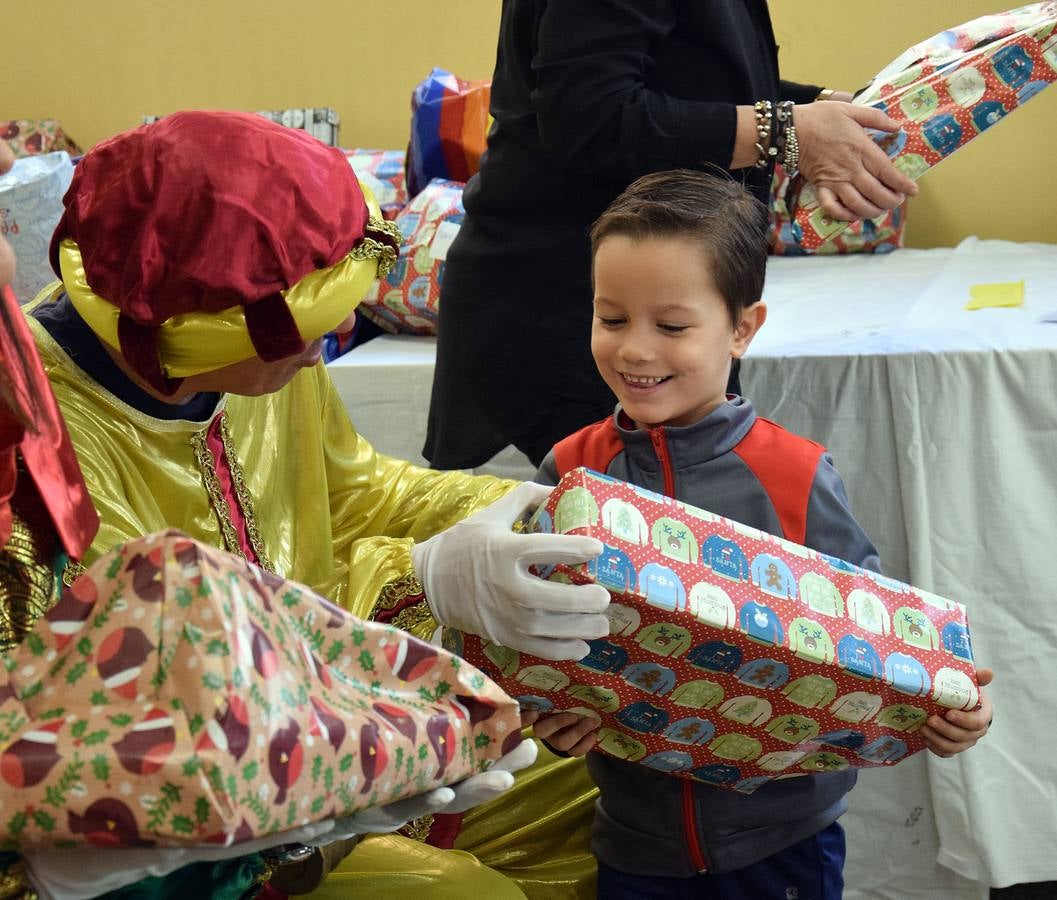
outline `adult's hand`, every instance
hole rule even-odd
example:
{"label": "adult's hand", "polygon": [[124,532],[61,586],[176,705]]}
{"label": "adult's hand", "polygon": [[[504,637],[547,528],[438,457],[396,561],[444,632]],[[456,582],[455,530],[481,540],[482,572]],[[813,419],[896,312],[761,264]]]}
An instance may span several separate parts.
{"label": "adult's hand", "polygon": [[227,847],[205,846],[174,848],[86,848],[64,849],[45,848],[26,851],[24,857],[33,883],[43,897],[67,900],[81,900],[119,889],[149,877],[164,877],[179,868],[196,862],[215,862],[242,857],[285,844],[308,844],[329,842],[335,824],[334,820],[325,820]]}
{"label": "adult's hand", "polygon": [[590,651],[586,641],[607,635],[610,627],[604,613],[609,602],[609,593],[599,585],[572,585],[543,580],[527,572],[532,564],[582,563],[601,555],[603,543],[591,537],[548,534],[520,534],[512,531],[513,523],[528,509],[544,501],[551,489],[527,481],[499,500],[443,532],[412,547],[412,560],[437,623],[480,635],[505,646],[550,660],[581,659]]}
{"label": "adult's hand", "polygon": [[870,138],[864,129],[869,128],[887,132],[898,132],[899,125],[879,109],[835,101],[797,105],[794,109],[794,121],[800,146],[799,170],[808,181],[816,186],[821,207],[832,218],[849,221],[880,216],[885,210],[893,209],[918,191],[916,183],[897,168],[882,149]]}

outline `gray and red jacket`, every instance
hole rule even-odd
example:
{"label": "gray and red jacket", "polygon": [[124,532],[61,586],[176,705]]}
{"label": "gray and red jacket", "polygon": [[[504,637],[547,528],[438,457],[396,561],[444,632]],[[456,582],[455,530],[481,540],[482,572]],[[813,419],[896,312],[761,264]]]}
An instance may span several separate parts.
{"label": "gray and red jacket", "polygon": [[[578,431],[556,445],[541,465],[535,480],[553,485],[568,471],[582,465],[878,572],[880,560],[872,543],[852,515],[843,482],[824,448],[756,415],[749,400],[733,396],[702,420],[690,426],[637,430],[618,406],[613,417]],[[639,875],[676,877],[737,869],[765,858],[824,829],[847,809],[846,795],[857,779],[853,770],[769,782],[750,796],[667,775],[593,751],[587,758],[588,769],[600,790],[592,836],[592,852],[610,868]]]}

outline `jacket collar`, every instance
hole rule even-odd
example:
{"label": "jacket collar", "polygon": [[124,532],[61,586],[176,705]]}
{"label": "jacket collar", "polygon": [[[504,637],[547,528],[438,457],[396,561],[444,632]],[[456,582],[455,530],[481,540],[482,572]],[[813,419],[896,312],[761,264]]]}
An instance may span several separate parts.
{"label": "jacket collar", "polygon": [[663,437],[673,469],[679,470],[714,459],[731,451],[745,436],[756,420],[756,413],[749,399],[735,395],[728,395],[727,401],[696,423],[686,426],[661,426],[647,430],[637,429],[618,403],[613,416],[613,423],[623,442],[629,457],[636,466],[647,472],[659,472],[661,465],[654,444],[654,437],[659,433]]}

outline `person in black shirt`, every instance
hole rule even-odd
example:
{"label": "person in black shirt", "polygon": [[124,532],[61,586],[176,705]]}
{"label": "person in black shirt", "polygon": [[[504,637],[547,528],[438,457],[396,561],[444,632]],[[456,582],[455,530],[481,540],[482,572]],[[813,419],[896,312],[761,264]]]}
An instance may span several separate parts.
{"label": "person in black shirt", "polygon": [[898,205],[917,188],[867,136],[864,128],[897,129],[880,110],[851,106],[849,94],[833,94],[837,102],[814,103],[820,87],[780,80],[774,36],[765,0],[722,0],[706,3],[648,0],[504,0],[491,100],[494,123],[480,169],[465,191],[466,220],[449,252],[441,289],[438,352],[424,456],[437,468],[474,468],[512,442],[537,465],[555,441],[608,413],[614,399],[597,374],[588,350],[591,304],[589,227],[602,211],[638,175],[673,168],[721,168],[733,172],[762,202],[768,200],[773,165],[755,168],[757,135],[753,105],[759,100],[795,102],[793,119],[800,145],[799,169],[818,188],[824,211],[838,219],[870,218]]}

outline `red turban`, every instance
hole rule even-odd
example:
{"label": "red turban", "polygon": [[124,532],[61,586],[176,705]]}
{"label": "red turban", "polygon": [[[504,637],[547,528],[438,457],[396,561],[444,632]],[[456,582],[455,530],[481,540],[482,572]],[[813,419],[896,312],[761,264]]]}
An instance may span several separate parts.
{"label": "red turban", "polygon": [[304,351],[305,345],[281,294],[309,273],[337,264],[364,236],[368,213],[359,185],[343,153],[300,131],[283,127],[257,115],[233,112],[184,111],[112,138],[94,147],[77,166],[51,246],[52,267],[61,275],[57,253],[62,239],[70,238],[78,247],[91,291],[118,307],[120,351],[132,368],[157,389],[170,394],[179,383],[164,376],[157,354],[157,327],[172,316],[192,312],[218,312],[242,304],[252,345],[262,360],[271,361]]}

